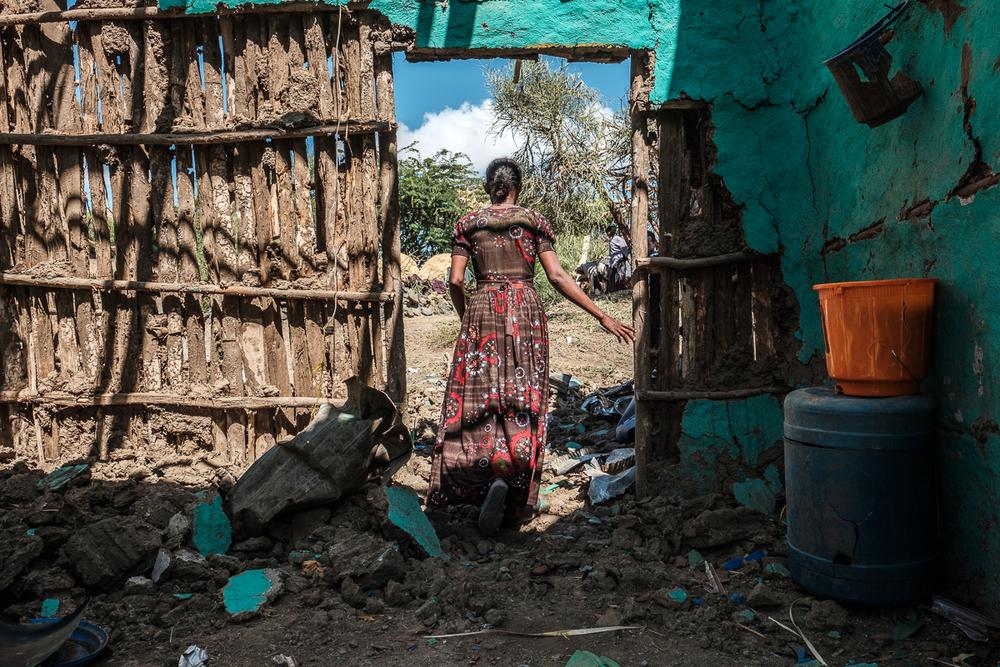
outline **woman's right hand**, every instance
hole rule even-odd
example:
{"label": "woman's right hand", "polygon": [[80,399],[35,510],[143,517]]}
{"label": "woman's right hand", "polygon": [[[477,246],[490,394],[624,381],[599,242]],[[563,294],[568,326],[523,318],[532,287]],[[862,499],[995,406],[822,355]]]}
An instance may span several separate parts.
{"label": "woman's right hand", "polygon": [[599,320],[602,327],[617,338],[621,343],[632,342],[635,340],[635,333],[634,329],[608,314],[604,314]]}

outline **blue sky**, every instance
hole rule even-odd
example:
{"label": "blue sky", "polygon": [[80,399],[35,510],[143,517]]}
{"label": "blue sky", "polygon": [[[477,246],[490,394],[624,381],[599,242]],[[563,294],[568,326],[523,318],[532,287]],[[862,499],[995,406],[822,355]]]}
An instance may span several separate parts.
{"label": "blue sky", "polygon": [[[508,60],[458,60],[438,62],[408,62],[403,54],[396,54],[394,60],[397,117],[400,123],[400,146],[416,141],[422,154],[432,154],[441,148],[467,153],[477,168],[482,170],[490,159],[509,153],[516,145],[513,137],[494,137],[489,134],[489,95],[484,82],[484,68],[503,66]],[[629,76],[628,61],[616,64],[574,63],[569,64],[570,71],[579,74],[587,85],[598,90],[609,108],[618,109],[627,91]]]}

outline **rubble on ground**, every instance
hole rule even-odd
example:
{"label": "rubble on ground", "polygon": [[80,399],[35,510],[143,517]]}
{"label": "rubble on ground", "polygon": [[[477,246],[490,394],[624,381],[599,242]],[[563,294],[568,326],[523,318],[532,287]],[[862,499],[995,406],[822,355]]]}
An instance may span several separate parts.
{"label": "rubble on ground", "polygon": [[[228,489],[186,487],[152,475],[112,481],[81,474],[57,490],[38,483],[44,474],[18,463],[0,472],[0,600],[7,615],[37,617],[43,597],[60,600],[70,609],[89,596],[88,619],[111,628],[113,648],[140,656],[144,647],[174,642],[173,657],[214,633],[227,633],[236,622],[246,631],[277,612],[307,632],[329,629],[329,624],[366,623],[372,637],[457,633],[492,628],[531,630],[630,624],[684,638],[706,649],[721,647],[742,665],[792,664],[802,642],[774,622],[786,624],[793,603],[799,628],[832,664],[903,661],[926,664],[928,657],[948,659],[968,648],[968,641],[956,627],[924,610],[864,610],[811,599],[788,576],[784,528],[779,519],[736,504],[730,493],[691,494],[669,487],[656,497],[637,499],[631,490],[596,506],[586,501],[590,477],[581,467],[560,476],[546,469],[540,494],[546,511],[521,527],[509,527],[495,539],[483,539],[476,529],[476,507],[427,512],[447,559],[434,557],[391,518],[386,488],[371,481],[332,504],[282,513],[253,535],[236,532],[221,552],[196,537],[199,507],[215,507],[216,491],[224,501]],[[555,393],[550,425],[552,457],[587,450],[611,453],[622,446],[614,438],[615,418],[579,409],[588,391],[567,380]],[[430,449],[425,439],[394,484],[427,478]],[[925,622],[905,640],[893,640],[893,626],[915,613]],[[529,616],[546,627],[525,627]]]}

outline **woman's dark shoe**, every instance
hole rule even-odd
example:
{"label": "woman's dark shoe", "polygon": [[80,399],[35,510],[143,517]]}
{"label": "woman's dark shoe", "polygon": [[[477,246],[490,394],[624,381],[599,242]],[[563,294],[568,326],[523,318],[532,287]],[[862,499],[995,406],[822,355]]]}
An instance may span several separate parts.
{"label": "woman's dark shoe", "polygon": [[483,502],[478,521],[479,532],[484,536],[494,535],[500,528],[503,517],[508,489],[507,483],[502,478],[493,482]]}

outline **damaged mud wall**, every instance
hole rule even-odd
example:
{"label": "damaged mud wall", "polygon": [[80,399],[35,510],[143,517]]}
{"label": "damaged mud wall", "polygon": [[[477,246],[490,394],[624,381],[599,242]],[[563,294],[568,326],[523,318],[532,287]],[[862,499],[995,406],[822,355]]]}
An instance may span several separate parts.
{"label": "damaged mud wall", "polygon": [[[49,462],[91,455],[164,467],[208,463],[246,465],[282,437],[302,427],[321,401],[345,396],[344,379],[354,376],[403,396],[395,163],[395,134],[389,24],[373,13],[276,11],[204,17],[158,14],[100,4],[95,15],[72,22],[29,12],[67,9],[44,3],[0,4],[0,456]],[[123,20],[94,20],[103,12],[117,12]],[[92,8],[80,1],[73,10],[84,14]]]}
{"label": "damaged mud wall", "polygon": [[[1000,557],[996,510],[1000,503],[1000,437],[996,423],[1000,402],[990,381],[996,376],[997,337],[991,328],[1000,315],[995,254],[1000,242],[996,222],[1000,193],[996,171],[1000,158],[1000,116],[992,112],[1000,101],[1000,77],[995,38],[1000,12],[995,3],[969,0],[944,3],[914,2],[890,46],[895,62],[926,90],[902,117],[875,129],[857,123],[822,61],[839,51],[879,18],[885,9],[865,3],[762,3],[752,9],[718,7],[712,12],[685,11],[679,24],[669,85],[671,97],[704,100],[711,103],[717,172],[742,210],[747,247],[762,253],[780,253],[782,276],[798,302],[795,342],[788,350],[799,362],[786,367],[785,377],[794,386],[821,382],[824,376],[822,328],[813,285],[819,282],[929,276],[939,278],[933,369],[923,388],[940,399],[940,446],[946,590],[968,601],[997,611],[1000,578],[994,565]],[[715,440],[740,442],[740,455],[756,450],[746,443],[780,436],[780,406],[751,399],[719,405],[688,402],[682,420],[681,450],[707,451]],[[765,474],[752,482],[756,491],[773,489],[775,476]],[[733,493],[754,491],[734,484]]]}

